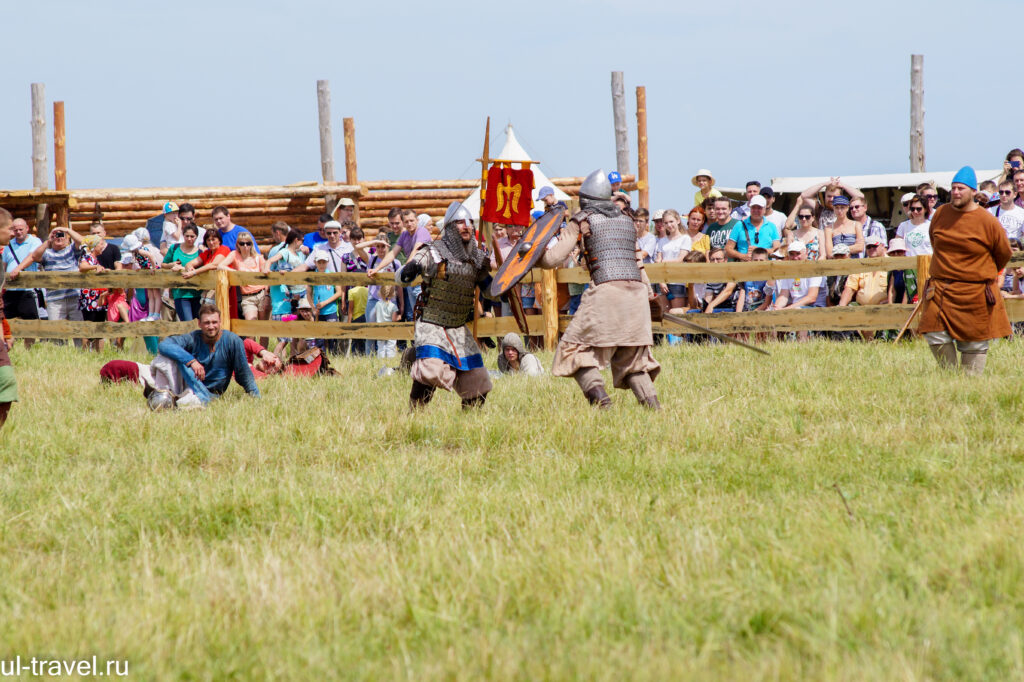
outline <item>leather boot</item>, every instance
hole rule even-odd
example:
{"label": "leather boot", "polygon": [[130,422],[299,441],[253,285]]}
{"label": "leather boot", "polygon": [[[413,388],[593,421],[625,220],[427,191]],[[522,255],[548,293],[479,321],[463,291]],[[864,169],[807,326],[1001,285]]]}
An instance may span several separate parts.
{"label": "leather boot", "polygon": [[984,370],[987,358],[987,351],[983,352],[965,352],[961,354],[961,366],[965,374],[971,376],[981,375]]}
{"label": "leather boot", "polygon": [[652,381],[646,372],[630,374],[625,380],[637,399],[639,404],[650,409],[659,410],[660,406]]}
{"label": "leather boot", "polygon": [[953,341],[941,344],[933,344],[928,346],[936,359],[940,368],[947,369],[955,369],[957,366],[957,355]]}
{"label": "leather boot", "polygon": [[603,379],[599,370],[591,367],[578,370],[573,376],[591,405],[603,409],[610,407],[612,403],[611,399],[605,389]]}
{"label": "leather boot", "polygon": [[414,411],[427,405],[433,397],[435,387],[424,384],[414,380],[410,394],[410,411]]}
{"label": "leather boot", "polygon": [[486,400],[486,394],[485,394],[471,398],[462,398],[462,409],[465,411],[475,408],[482,408]]}

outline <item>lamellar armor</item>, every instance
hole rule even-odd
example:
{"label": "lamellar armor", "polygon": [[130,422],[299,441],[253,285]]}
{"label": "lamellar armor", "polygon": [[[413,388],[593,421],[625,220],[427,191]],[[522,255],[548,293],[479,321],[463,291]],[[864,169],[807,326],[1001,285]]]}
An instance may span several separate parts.
{"label": "lamellar armor", "polygon": [[572,219],[579,224],[586,220],[590,228],[590,234],[582,237],[584,251],[591,278],[595,285],[617,280],[642,281],[636,258],[636,230],[630,218],[621,214],[614,217],[608,217],[596,211],[583,210],[576,214]]}
{"label": "lamellar armor", "polygon": [[489,253],[477,247],[475,241],[464,244],[454,223],[471,219],[469,212],[460,204],[453,202],[447,212],[441,238],[429,245],[429,256],[437,265],[436,271],[432,276],[424,278],[422,289],[417,305],[420,320],[448,328],[464,326],[472,316],[475,300],[475,288],[489,273]]}

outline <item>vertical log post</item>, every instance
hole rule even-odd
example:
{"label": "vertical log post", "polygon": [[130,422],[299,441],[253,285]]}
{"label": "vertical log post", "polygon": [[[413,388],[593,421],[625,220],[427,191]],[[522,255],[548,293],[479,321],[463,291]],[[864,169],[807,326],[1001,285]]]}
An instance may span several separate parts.
{"label": "vertical log post", "polygon": [[554,351],[558,340],[558,323],[557,282],[556,269],[543,269],[541,285],[544,345],[545,351]]}
{"label": "vertical log post", "polygon": [[[48,175],[45,138],[46,133],[45,116],[45,85],[41,83],[31,83],[31,118],[30,122],[32,133],[32,154],[33,188],[37,190],[44,190],[48,188]],[[45,239],[45,233],[48,233],[48,216],[46,204],[39,204],[36,208],[36,226],[41,238]]]}
{"label": "vertical log post", "polygon": [[[345,117],[343,122],[345,158],[346,178],[346,184],[350,185],[354,185],[358,184],[357,171],[357,162],[355,142],[354,117]],[[355,220],[358,220],[359,214],[358,200],[357,202],[353,216]]]}
{"label": "vertical log post", "polygon": [[[333,140],[331,128],[330,97],[329,80],[317,80],[317,89],[320,149],[323,182],[335,182],[333,151]],[[326,195],[325,200],[325,211],[333,210],[336,199],[335,195]]]}
{"label": "vertical log post", "polygon": [[616,153],[617,171],[623,175],[630,173],[629,166],[628,135],[626,116],[626,108],[624,90],[624,82],[623,71],[613,71],[611,77],[611,84],[613,107]]}
{"label": "vertical log post", "polygon": [[[54,140],[55,182],[55,190],[62,191],[67,191],[66,151],[65,107],[63,101],[54,101],[53,106]],[[69,208],[67,203],[63,203],[56,208],[56,221],[58,226],[69,226]],[[40,230],[40,239],[46,239]]]}
{"label": "vertical log post", "polygon": [[649,210],[648,160],[647,115],[645,86],[638,86],[636,90],[637,106],[637,132],[638,154],[637,184],[639,192],[639,206]]}
{"label": "vertical log post", "polygon": [[910,172],[922,172],[926,171],[925,162],[923,84],[923,55],[911,55],[911,108],[910,147]]}
{"label": "vertical log post", "polygon": [[916,275],[918,294],[921,306],[917,319],[917,323],[913,328],[915,331],[929,302],[925,298],[925,293],[926,285],[929,275],[932,255],[917,255]]}
{"label": "vertical log post", "polygon": [[216,278],[215,301],[217,306],[221,312],[221,328],[230,332],[231,318],[231,303],[229,277],[228,271],[220,270],[216,270],[217,280]]}

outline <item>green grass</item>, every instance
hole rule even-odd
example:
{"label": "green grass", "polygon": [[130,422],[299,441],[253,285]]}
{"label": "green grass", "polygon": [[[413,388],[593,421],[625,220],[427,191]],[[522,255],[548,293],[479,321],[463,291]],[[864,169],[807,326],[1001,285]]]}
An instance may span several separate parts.
{"label": "green grass", "polygon": [[770,359],[722,346],[656,348],[663,371],[656,384],[665,410],[649,414],[622,390],[608,413],[590,411],[570,379],[501,378],[482,412],[463,414],[454,395],[439,393],[425,414],[407,416],[408,377],[375,378],[381,360],[338,360],[341,378],[266,380],[261,402],[251,401],[237,388],[202,412],[150,414],[136,388],[100,386],[97,371],[106,358],[47,345],[14,352],[21,397],[0,440],[0,655],[128,658],[131,679],[670,679],[1003,680],[1024,678],[1024,436],[1020,374],[1024,343],[1001,343],[991,351],[987,375],[974,379],[940,373],[923,344],[772,344]]}

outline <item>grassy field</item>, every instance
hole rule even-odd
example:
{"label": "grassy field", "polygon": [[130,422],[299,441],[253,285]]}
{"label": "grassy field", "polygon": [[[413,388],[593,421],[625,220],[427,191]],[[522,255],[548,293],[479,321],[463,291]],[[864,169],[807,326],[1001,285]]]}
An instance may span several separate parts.
{"label": "grassy field", "polygon": [[454,396],[440,393],[424,415],[407,416],[408,377],[375,377],[382,360],[338,360],[341,378],[264,381],[262,401],[251,401],[236,387],[204,412],[152,414],[131,386],[101,387],[97,370],[107,358],[44,345],[14,353],[22,397],[0,439],[0,656],[128,659],[130,679],[669,679],[1000,680],[1024,678],[1024,434],[1023,343],[1001,343],[991,352],[988,373],[977,380],[939,373],[924,344],[889,345],[811,343],[772,345],[770,359],[727,347],[656,348],[664,372],[656,383],[665,410],[649,414],[622,390],[610,412],[591,412],[570,380],[501,378],[483,411],[463,415]]}

